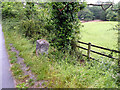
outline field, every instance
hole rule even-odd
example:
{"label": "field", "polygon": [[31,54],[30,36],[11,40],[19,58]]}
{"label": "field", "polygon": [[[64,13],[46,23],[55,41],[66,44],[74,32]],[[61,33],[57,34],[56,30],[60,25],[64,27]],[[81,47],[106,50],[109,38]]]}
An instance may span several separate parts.
{"label": "field", "polygon": [[[90,42],[95,45],[105,47],[110,49],[114,49],[117,50],[117,31],[113,30],[113,29],[118,22],[104,21],[104,22],[102,21],[100,22],[92,22],[82,23],[83,27],[79,30],[81,30],[81,35],[80,33],[81,37],[81,40],[79,40],[87,43],[88,43]],[[103,51],[99,50],[101,49],[92,48],[92,50],[99,51],[103,53],[109,53],[111,52]],[[98,55],[96,56],[95,54],[91,53],[92,55],[90,56],[98,57]],[[87,47],[86,45],[82,45],[82,44],[80,45],[87,48]],[[83,51],[84,54],[87,52]]]}

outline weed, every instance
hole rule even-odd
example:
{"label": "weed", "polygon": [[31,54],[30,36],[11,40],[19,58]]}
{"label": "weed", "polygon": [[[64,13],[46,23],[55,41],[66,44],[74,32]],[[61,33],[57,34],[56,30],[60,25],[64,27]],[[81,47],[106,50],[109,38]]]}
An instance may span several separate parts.
{"label": "weed", "polygon": [[37,87],[40,87],[40,84],[38,84]]}
{"label": "weed", "polygon": [[29,78],[28,83],[30,83],[34,80],[32,79],[30,79]]}
{"label": "weed", "polygon": [[28,85],[31,86],[35,85],[34,84],[34,82],[32,82]]}
{"label": "weed", "polygon": [[23,83],[25,82],[22,83],[17,85],[16,88],[20,89],[21,88],[29,88],[27,87],[28,83]]}
{"label": "weed", "polygon": [[19,80],[26,80],[24,79],[29,78],[29,75],[25,75],[20,77],[19,76]]}
{"label": "weed", "polygon": [[13,64],[17,62],[16,58],[9,61],[11,62],[9,63]]}
{"label": "weed", "polygon": [[48,84],[48,82],[44,82],[43,81],[42,86],[47,86]]}
{"label": "weed", "polygon": [[20,79],[21,76],[23,76],[23,71],[21,69],[19,64],[15,63],[14,63],[11,68],[12,73],[13,71],[13,75],[14,75],[16,79]]}

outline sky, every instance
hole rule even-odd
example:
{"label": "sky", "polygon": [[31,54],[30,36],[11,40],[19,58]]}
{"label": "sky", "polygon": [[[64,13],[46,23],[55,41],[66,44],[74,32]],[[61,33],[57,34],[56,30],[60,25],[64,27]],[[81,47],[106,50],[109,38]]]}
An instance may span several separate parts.
{"label": "sky", "polygon": [[[101,1],[105,2],[106,1],[110,1],[116,3],[120,1],[120,0],[100,0]],[[99,1],[97,0],[85,0],[89,3],[96,3],[94,2]]]}

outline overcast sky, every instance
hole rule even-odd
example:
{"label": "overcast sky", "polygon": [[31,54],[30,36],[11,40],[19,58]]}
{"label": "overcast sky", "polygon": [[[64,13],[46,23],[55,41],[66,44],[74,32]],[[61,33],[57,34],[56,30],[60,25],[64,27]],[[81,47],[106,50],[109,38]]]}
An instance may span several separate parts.
{"label": "overcast sky", "polygon": [[[114,1],[114,3],[116,3],[120,1],[120,0],[103,0],[99,0],[104,2],[106,1],[110,1],[113,2]],[[94,3],[98,1],[98,0],[84,0],[87,1],[89,3]]]}

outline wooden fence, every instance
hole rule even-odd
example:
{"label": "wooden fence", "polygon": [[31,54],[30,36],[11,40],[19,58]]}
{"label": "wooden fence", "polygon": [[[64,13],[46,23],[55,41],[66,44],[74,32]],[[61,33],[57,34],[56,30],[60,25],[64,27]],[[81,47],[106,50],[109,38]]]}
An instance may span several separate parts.
{"label": "wooden fence", "polygon": [[[82,55],[88,57],[88,59],[92,59],[95,60],[95,58],[90,57],[90,52],[92,52],[106,57],[114,59],[120,60],[120,58],[116,58],[112,56],[114,51],[114,53],[119,53],[120,55],[120,51],[114,50],[113,50],[99,46],[91,44],[92,43],[87,43],[79,41],[77,42],[85,45],[88,45],[88,48],[86,48],[79,46],[75,46],[82,49],[87,50],[87,55],[84,54]],[[100,49],[107,50],[111,52],[112,53],[108,55],[98,52],[97,52],[93,50],[91,50],[91,47],[95,47]]]}

